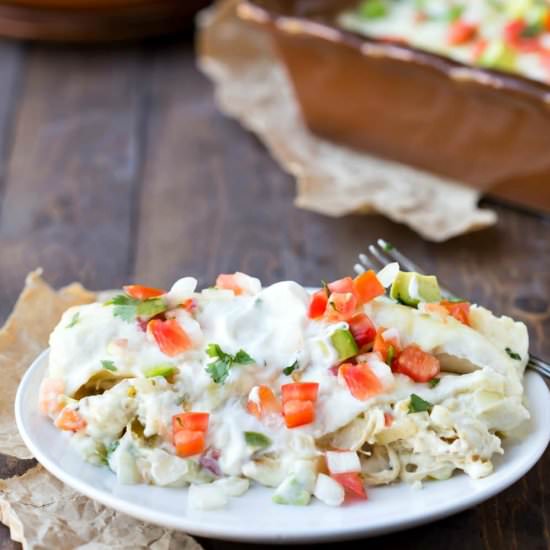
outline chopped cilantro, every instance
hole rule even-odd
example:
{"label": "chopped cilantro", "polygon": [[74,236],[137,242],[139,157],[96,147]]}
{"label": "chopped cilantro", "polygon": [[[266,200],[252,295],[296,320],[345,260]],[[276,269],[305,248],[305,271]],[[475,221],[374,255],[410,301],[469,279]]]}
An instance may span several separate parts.
{"label": "chopped cilantro", "polygon": [[409,414],[413,413],[424,412],[430,412],[433,407],[433,404],[423,399],[419,396],[413,393],[410,397],[409,409],[408,412]]}
{"label": "chopped cilantro", "polygon": [[117,371],[117,369],[113,361],[107,360],[102,360],[101,362],[102,368],[113,372]]}
{"label": "chopped cilantro", "polygon": [[322,280],[321,282],[322,286],[322,288],[325,292],[328,299],[329,298],[331,293],[330,289],[326,281]]}
{"label": "chopped cilantro", "polygon": [[216,360],[207,365],[206,370],[216,384],[223,384],[229,375],[229,372],[233,365],[238,364],[242,365],[254,363],[254,360],[248,353],[241,349],[234,355],[224,352],[218,344],[209,344],[207,348],[207,354]]}
{"label": "chopped cilantro", "polygon": [[70,321],[66,326],[67,329],[74,327],[80,320],[80,313],[78,312],[76,312],[72,317]]}
{"label": "chopped cilantro", "polygon": [[432,379],[428,381],[428,386],[433,389],[434,388],[440,383],[441,379],[439,378],[432,378]]}
{"label": "chopped cilantro", "polygon": [[291,375],[293,371],[299,368],[299,364],[297,360],[292,364],[293,365],[288,366],[283,369],[283,373],[288,376],[289,375]]}
{"label": "chopped cilantro", "polygon": [[511,349],[512,348],[506,347],[505,350],[509,357],[515,360],[521,360],[521,356],[516,352]]}
{"label": "chopped cilantro", "polygon": [[245,441],[248,446],[258,449],[268,448],[272,443],[271,439],[265,435],[261,433],[257,432],[245,431],[244,434]]}
{"label": "chopped cilantro", "polygon": [[105,303],[105,305],[113,305],[114,309],[113,313],[115,317],[119,317],[127,322],[132,322],[138,317],[150,318],[163,312],[167,309],[165,302],[160,298],[154,298],[143,300],[136,299],[121,293]]}

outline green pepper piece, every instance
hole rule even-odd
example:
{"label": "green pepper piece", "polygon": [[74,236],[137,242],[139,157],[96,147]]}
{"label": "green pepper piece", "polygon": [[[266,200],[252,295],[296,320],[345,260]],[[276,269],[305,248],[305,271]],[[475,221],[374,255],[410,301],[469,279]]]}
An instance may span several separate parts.
{"label": "green pepper piece", "polygon": [[257,449],[263,449],[269,447],[272,443],[271,439],[265,435],[261,433],[257,432],[245,431],[244,434],[245,441],[248,446]]}
{"label": "green pepper piece", "polygon": [[146,378],[159,377],[157,376],[164,377],[168,377],[174,374],[177,370],[173,364],[169,363],[161,363],[150,368],[144,372]]}
{"label": "green pepper piece", "polygon": [[354,338],[350,331],[346,329],[338,329],[331,334],[331,341],[337,352],[340,360],[345,360],[356,355],[359,350]]}
{"label": "green pepper piece", "polygon": [[366,19],[374,19],[383,17],[387,15],[387,7],[386,3],[381,0],[367,0],[363,1],[359,7],[359,12],[360,16]]}

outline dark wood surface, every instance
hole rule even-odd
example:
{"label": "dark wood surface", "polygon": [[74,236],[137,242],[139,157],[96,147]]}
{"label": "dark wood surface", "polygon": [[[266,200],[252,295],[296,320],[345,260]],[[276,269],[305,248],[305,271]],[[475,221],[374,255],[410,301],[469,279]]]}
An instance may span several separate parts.
{"label": "dark wood surface", "polygon": [[[116,287],[133,280],[164,287],[182,274],[196,274],[202,284],[210,284],[218,273],[240,269],[258,275],[266,284],[289,277],[310,285],[349,273],[357,253],[379,235],[402,247],[459,294],[529,323],[534,352],[550,358],[550,258],[550,221],[494,205],[500,217],[497,227],[440,244],[426,243],[409,230],[378,216],[350,216],[334,220],[293,207],[294,183],[276,164],[255,138],[216,110],[209,82],[196,70],[190,37],[179,40],[128,47],[79,49],[0,42],[0,316],[6,318],[29,270],[42,265],[47,279],[58,286],[76,279],[95,289]],[[550,454],[548,450],[537,466],[511,488],[480,506],[430,525],[370,540],[348,543],[353,547],[457,550],[497,549],[544,550],[550,547]],[[0,475],[5,477],[24,470],[29,463],[0,458]],[[202,539],[207,550],[230,550],[240,545]],[[0,526],[0,550],[18,548]]]}

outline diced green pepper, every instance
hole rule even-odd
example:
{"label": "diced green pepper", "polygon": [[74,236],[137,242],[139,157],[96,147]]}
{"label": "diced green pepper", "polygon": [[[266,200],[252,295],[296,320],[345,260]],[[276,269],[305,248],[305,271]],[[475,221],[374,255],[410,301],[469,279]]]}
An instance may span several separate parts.
{"label": "diced green pepper", "polygon": [[359,9],[359,13],[361,17],[368,19],[374,19],[383,17],[387,15],[388,10],[387,6],[385,2],[381,0],[365,0],[360,4]]}
{"label": "diced green pepper", "polygon": [[346,329],[338,329],[331,334],[331,341],[336,350],[341,361],[345,360],[356,355],[359,350],[354,338],[350,331]]}
{"label": "diced green pepper", "polygon": [[270,438],[261,433],[257,432],[246,431],[244,433],[244,437],[247,445],[255,449],[263,449],[269,447],[272,443]]}
{"label": "diced green pepper", "polygon": [[169,363],[161,363],[150,368],[144,372],[146,378],[159,377],[168,377],[174,374],[177,370],[173,364]]}
{"label": "diced green pepper", "polygon": [[485,67],[505,71],[514,71],[516,67],[516,59],[517,55],[514,49],[501,40],[496,40],[489,43],[489,44],[479,59],[479,64]]}
{"label": "diced green pepper", "polygon": [[272,498],[272,501],[277,504],[288,505],[299,505],[304,506],[310,503],[311,495],[295,477],[291,475],[282,482],[277,488]]}

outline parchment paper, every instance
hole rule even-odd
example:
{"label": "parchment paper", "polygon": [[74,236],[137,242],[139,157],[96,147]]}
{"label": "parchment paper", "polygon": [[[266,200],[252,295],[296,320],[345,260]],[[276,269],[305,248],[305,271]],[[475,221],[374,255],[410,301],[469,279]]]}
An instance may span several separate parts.
{"label": "parchment paper", "polygon": [[236,12],[237,0],[221,0],[199,17],[198,54],[199,67],[215,82],[217,101],[222,111],[236,118],[247,128],[257,134],[283,168],[297,179],[297,206],[332,216],[338,216],[359,212],[378,212],[397,222],[404,223],[428,240],[443,241],[460,234],[494,224],[497,216],[493,211],[478,208],[479,193],[475,190],[425,172],[403,165],[356,152],[313,136],[304,125],[287,76],[272,49],[269,37],[262,31],[238,19]]}
{"label": "parchment paper", "polygon": [[[22,543],[25,549],[41,550],[88,549],[140,549],[167,550],[171,549],[200,550],[201,546],[188,535],[141,522],[104,506],[72,490],[52,476],[40,466],[35,466],[23,475],[0,481],[0,521],[8,526],[13,539]],[[96,295],[75,283],[56,292],[42,280],[40,269],[28,275],[25,287],[18,300],[12,313],[0,333],[0,453],[21,458],[32,457],[19,437],[15,423],[13,409],[16,389],[25,371],[39,353],[46,347],[49,334],[65,309],[73,305],[94,301]]]}

